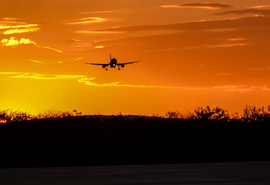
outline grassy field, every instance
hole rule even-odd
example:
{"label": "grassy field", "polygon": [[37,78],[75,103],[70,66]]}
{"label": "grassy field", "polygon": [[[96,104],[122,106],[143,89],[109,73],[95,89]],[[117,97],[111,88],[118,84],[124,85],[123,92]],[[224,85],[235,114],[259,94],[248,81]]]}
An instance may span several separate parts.
{"label": "grassy field", "polygon": [[238,114],[230,115],[225,111],[219,108],[198,108],[192,113],[184,115],[178,112],[167,112],[165,117],[152,116],[116,115],[107,116],[103,115],[85,115],[77,116],[67,112],[49,115],[37,116],[30,116],[25,113],[16,113],[11,114],[6,111],[1,111],[1,119],[3,124],[0,124],[0,143],[1,151],[0,156],[2,160],[0,164],[0,168],[13,167],[34,167],[57,166],[80,166],[103,165],[144,164],[189,163],[216,162],[241,161],[255,161],[270,160],[270,153],[268,149],[270,138],[270,119],[269,108],[266,112],[263,108],[258,109],[255,107],[247,106],[242,116],[238,116]]}

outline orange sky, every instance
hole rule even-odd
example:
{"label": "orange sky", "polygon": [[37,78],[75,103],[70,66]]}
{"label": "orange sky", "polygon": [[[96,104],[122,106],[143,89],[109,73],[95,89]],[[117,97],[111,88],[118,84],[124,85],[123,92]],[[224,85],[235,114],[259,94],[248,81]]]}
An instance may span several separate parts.
{"label": "orange sky", "polygon": [[[75,109],[86,114],[133,114],[152,115],[153,113],[163,115],[168,111],[193,111],[195,107],[210,105],[211,107],[218,106],[227,110],[231,113],[236,110],[241,114],[246,105],[267,106],[270,102],[270,4],[269,0],[225,0],[221,1],[161,0],[131,0],[127,1],[117,0],[37,0],[2,0],[0,15],[0,51],[1,55],[0,82],[1,88],[0,109],[11,109],[15,111],[26,111],[32,114],[37,114],[52,108],[63,111],[71,111]],[[109,63],[109,53],[120,62],[127,62],[142,59],[140,63],[129,65],[119,71],[113,68],[106,71],[100,66],[87,65],[82,62]]]}

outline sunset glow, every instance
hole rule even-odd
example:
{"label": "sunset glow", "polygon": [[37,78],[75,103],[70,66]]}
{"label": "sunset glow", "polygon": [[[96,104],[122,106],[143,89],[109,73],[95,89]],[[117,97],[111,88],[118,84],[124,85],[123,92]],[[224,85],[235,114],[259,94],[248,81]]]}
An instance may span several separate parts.
{"label": "sunset glow", "polygon": [[[269,49],[270,33],[270,0],[242,0],[206,1],[150,0],[146,1],[136,0],[123,1],[117,0],[109,1],[77,0],[50,0],[42,1],[26,0],[21,2],[4,0],[1,4],[2,8],[0,15],[0,48],[1,58],[0,81],[1,87],[0,110],[7,109],[25,111],[34,114],[53,108],[63,111],[77,110],[85,114],[138,114],[147,115],[158,114],[163,115],[168,111],[176,111],[184,112],[193,111],[195,107],[210,105],[211,107],[218,106],[232,113],[236,111],[241,114],[246,105],[265,106],[270,105],[270,53]],[[117,68],[106,71],[100,66],[95,66],[84,64],[89,62],[106,64],[110,62],[110,53],[119,63],[142,60],[138,63],[127,65],[119,71]]]}

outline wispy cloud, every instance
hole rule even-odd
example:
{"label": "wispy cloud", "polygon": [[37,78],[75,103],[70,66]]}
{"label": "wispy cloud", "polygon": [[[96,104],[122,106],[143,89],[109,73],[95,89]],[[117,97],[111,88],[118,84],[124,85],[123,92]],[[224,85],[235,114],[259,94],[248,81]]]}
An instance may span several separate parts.
{"label": "wispy cloud", "polygon": [[[229,91],[244,92],[248,92],[254,90],[256,88],[255,86],[239,85],[225,85],[223,86],[216,86],[212,88],[217,89],[224,89],[225,91]],[[256,87],[258,88],[263,89],[263,87]]]}
{"label": "wispy cloud", "polygon": [[246,92],[251,91],[256,87],[252,86],[233,86],[229,88],[224,89],[227,91],[231,91]]}
{"label": "wispy cloud", "polygon": [[219,9],[223,9],[236,8],[236,6],[231,5],[223,3],[212,3],[208,2],[210,3],[190,3],[178,5],[179,4],[173,5],[163,5],[160,7],[165,8],[197,8],[210,9],[215,10]]}
{"label": "wispy cloud", "polygon": [[93,77],[88,77],[84,75],[59,75],[43,74],[33,73],[13,72],[0,72],[0,75],[8,75],[12,78],[23,79],[29,79],[48,80],[67,79],[78,79],[78,82],[89,86],[102,87],[122,87],[141,88],[153,88],[172,89],[208,89],[210,88],[196,87],[180,87],[162,86],[142,85],[122,84],[119,82],[99,83],[94,82],[94,80],[97,78]]}
{"label": "wispy cloud", "polygon": [[81,31],[75,31],[75,33],[88,34],[111,34],[126,33],[123,31],[104,31],[90,30],[83,30]]}
{"label": "wispy cloud", "polygon": [[52,50],[59,53],[64,53],[60,50],[56,49],[46,46],[44,46],[36,45],[36,47],[47,49]]}
{"label": "wispy cloud", "polygon": [[208,88],[194,87],[180,87],[164,86],[159,86],[143,85],[138,85],[126,84],[122,84],[119,82],[114,82],[99,84],[93,81],[94,80],[97,78],[90,78],[86,77],[82,79],[77,80],[81,83],[84,83],[86,85],[100,87],[125,87],[142,88],[155,88],[172,89],[206,89]]}
{"label": "wispy cloud", "polygon": [[[47,80],[65,80],[63,79],[69,80],[73,79],[78,81],[78,83],[82,83],[89,86],[98,87],[117,87],[138,88],[147,88],[166,89],[170,89],[191,90],[204,90],[217,89],[221,89],[226,91],[245,92],[251,91],[257,88],[265,90],[270,90],[270,85],[257,86],[237,85],[212,86],[203,87],[189,86],[175,86],[143,85],[123,84],[119,82],[98,83],[94,81],[97,79],[94,77],[88,77],[85,75],[64,75],[42,74],[35,73],[13,72],[0,72],[0,75],[7,75],[11,77],[9,78],[20,79],[26,79]],[[225,75],[231,75],[226,73],[221,73],[216,76]]]}
{"label": "wispy cloud", "polygon": [[45,62],[34,60],[28,60],[31,62],[40,63],[38,64],[43,64]]}
{"label": "wispy cloud", "polygon": [[81,57],[77,58],[74,60],[75,62],[83,59],[84,58]]}
{"label": "wispy cloud", "polygon": [[256,68],[251,68],[248,70],[255,71],[261,71],[270,70],[270,67],[258,67]]}
{"label": "wispy cloud", "polygon": [[270,17],[265,16],[249,16],[251,17],[235,18],[224,19],[216,20],[206,20],[187,22],[179,23],[175,24],[153,25],[131,26],[115,27],[103,29],[94,30],[90,30],[89,34],[90,33],[102,33],[123,32],[133,32],[137,31],[156,30],[173,30],[177,31],[196,30],[194,31],[203,30],[211,30],[228,31],[232,31],[241,28],[241,29],[246,28],[252,27],[261,28],[269,27],[267,23],[269,22]]}
{"label": "wispy cloud", "polygon": [[187,22],[174,24],[154,25],[130,26],[113,28],[109,28],[96,31],[119,31],[132,32],[152,30],[171,30],[175,31],[174,33],[137,37],[130,37],[111,40],[100,41],[95,43],[97,45],[120,47],[128,47],[133,50],[137,49],[141,51],[154,51],[163,50],[161,51],[170,50],[203,49],[222,48],[243,47],[248,46],[252,47],[264,39],[269,39],[267,32],[270,27],[269,20],[270,22],[270,17],[265,16],[261,17],[249,16],[251,17],[246,17],[234,19],[210,20],[199,22]]}
{"label": "wispy cloud", "polygon": [[18,74],[17,72],[17,75],[10,77],[13,78],[29,78],[36,79],[47,80],[64,79],[74,79],[83,78],[86,76],[82,75],[54,75],[46,74],[30,73],[20,73]]}
{"label": "wispy cloud", "polygon": [[259,5],[250,7],[248,8],[269,8],[270,6],[270,5]]}
{"label": "wispy cloud", "polygon": [[20,28],[24,28],[35,27],[39,25],[37,24],[31,24],[17,25],[6,25],[2,23],[4,22],[0,21],[0,29],[11,29]]}
{"label": "wispy cloud", "polygon": [[7,75],[11,75],[11,78],[24,79],[28,78],[29,79],[49,80],[66,79],[78,79],[78,82],[86,85],[100,87],[124,87],[143,88],[156,88],[175,89],[206,89],[208,88],[194,87],[181,87],[161,86],[156,86],[142,85],[122,84],[119,82],[114,82],[104,83],[100,84],[93,81],[93,80],[97,79],[94,77],[90,78],[84,75],[56,75],[44,74],[32,73],[12,72],[0,72],[0,74]]}
{"label": "wispy cloud", "polygon": [[228,47],[241,46],[245,46],[249,44],[247,43],[223,43],[225,44],[213,45],[209,45],[201,46],[201,48],[224,48]]}
{"label": "wispy cloud", "polygon": [[38,24],[29,24],[25,22],[21,22],[17,20],[19,20],[19,18],[15,18],[5,17],[4,19],[3,17],[1,21],[0,19],[0,30],[7,29],[12,29],[29,28],[33,28],[38,26]]}
{"label": "wispy cloud", "polygon": [[270,88],[270,85],[266,85],[261,89],[266,90],[268,90],[269,92]]}
{"label": "wispy cloud", "polygon": [[85,47],[92,46],[93,44],[89,42],[84,42],[84,41],[72,38],[70,39],[60,40],[57,42],[64,44],[64,45],[68,45],[76,47]]}
{"label": "wispy cloud", "polygon": [[40,29],[36,26],[38,26],[38,24],[27,24],[29,23],[18,21],[21,19],[17,18],[5,17],[4,19],[3,17],[1,21],[0,19],[0,30],[6,30],[4,31],[0,31],[0,34],[7,35],[15,34],[19,34],[32,32],[36,32]]}
{"label": "wispy cloud", "polygon": [[206,45],[208,44],[198,46],[186,47],[182,47],[181,49],[189,50],[196,49],[204,49],[219,48],[226,48],[240,46],[245,46],[249,44],[250,43],[224,43],[220,44]]}
{"label": "wispy cloud", "polygon": [[222,12],[216,13],[213,15],[225,15],[232,14],[241,15],[246,14],[267,15],[267,16],[270,15],[270,10],[268,9],[258,9],[252,8],[249,8],[245,9],[233,10]]}
{"label": "wispy cloud", "polygon": [[229,73],[220,73],[214,76],[216,78],[220,76],[227,76],[232,74]]}
{"label": "wispy cloud", "polygon": [[105,21],[105,19],[98,17],[86,17],[88,18],[75,19],[62,22],[65,24],[83,24],[94,23],[101,22]]}
{"label": "wispy cloud", "polygon": [[30,39],[21,38],[20,40],[16,40],[16,38],[14,37],[9,38],[11,39],[5,39],[1,40],[2,46],[16,46],[22,44],[32,44],[36,45],[36,44],[35,42],[30,40]]}
{"label": "wispy cloud", "polygon": [[0,32],[5,35],[15,34],[22,33],[36,32],[40,29],[38,28],[21,28],[19,29],[10,29],[3,32]]}
{"label": "wispy cloud", "polygon": [[99,46],[95,46],[96,49],[101,49],[105,47],[101,45]]}
{"label": "wispy cloud", "polygon": [[12,21],[19,20],[19,18],[11,17],[6,17],[2,18],[3,20],[8,21]]}
{"label": "wispy cloud", "polygon": [[[192,90],[198,90],[217,89],[222,89],[226,91],[244,92],[248,92],[253,90],[256,88],[255,86],[237,85],[216,86],[208,87],[194,87],[174,86],[159,86],[145,85],[141,85],[123,84],[119,83],[121,82],[116,82],[104,83],[100,84],[93,81],[97,78],[90,78],[86,77],[82,79],[77,80],[81,83],[83,83],[86,85],[98,87],[121,87],[140,88],[148,88],[167,89],[173,89]],[[260,87],[256,87],[264,90],[270,90],[270,86],[262,86]],[[228,75],[230,74],[221,74],[219,75]]]}
{"label": "wispy cloud", "polygon": [[56,52],[63,53],[61,52],[63,51],[59,50],[46,46],[41,46],[39,45],[35,42],[29,39],[23,38],[22,38],[19,40],[18,40],[14,37],[9,38],[11,39],[2,39],[0,42],[1,44],[2,42],[2,46],[13,46],[13,47],[24,44],[32,44],[37,47],[40,48],[48,49],[52,50]]}
{"label": "wispy cloud", "polygon": [[104,14],[118,12],[116,11],[94,11],[90,12],[81,12],[78,14]]}
{"label": "wispy cloud", "polygon": [[227,40],[232,41],[238,41],[247,40],[244,38],[230,38]]}
{"label": "wispy cloud", "polygon": [[21,72],[0,72],[0,75],[10,75],[21,74]]}
{"label": "wispy cloud", "polygon": [[210,29],[205,31],[214,32],[231,32],[237,30],[235,29],[230,28],[226,29],[227,28],[223,29]]}

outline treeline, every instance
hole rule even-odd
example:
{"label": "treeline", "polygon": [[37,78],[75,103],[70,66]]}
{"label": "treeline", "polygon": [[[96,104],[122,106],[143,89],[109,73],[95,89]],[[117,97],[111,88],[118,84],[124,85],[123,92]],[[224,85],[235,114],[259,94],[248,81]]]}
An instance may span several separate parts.
{"label": "treeline", "polygon": [[259,109],[249,106],[247,106],[242,116],[226,118],[226,112],[216,108],[210,109],[210,107],[196,109],[193,114],[186,117],[177,112],[168,112],[165,117],[153,116],[111,115],[113,116],[95,115],[76,116],[74,115],[45,118],[31,118],[30,120],[18,121],[11,121],[5,124],[0,124],[0,143],[1,149],[0,156],[1,160],[0,167],[22,167],[67,166],[110,165],[135,164],[183,163],[217,162],[270,160],[270,152],[269,148],[270,134],[269,110]]}
{"label": "treeline", "polygon": [[[265,107],[258,108],[254,106],[247,105],[244,110],[242,115],[239,115],[237,111],[229,115],[229,112],[219,107],[210,108],[210,106],[206,106],[206,108],[200,107],[196,108],[193,112],[183,113],[176,111],[168,111],[165,116],[161,116],[153,114],[154,115],[149,117],[169,118],[178,119],[204,119],[218,121],[228,122],[234,120],[240,120],[244,122],[270,120],[270,104],[265,111]],[[43,113],[39,113],[38,115],[32,115],[25,112],[14,111],[6,110],[0,110],[0,123],[7,123],[23,121],[35,119],[61,118],[77,116],[82,116],[82,112],[78,113],[76,109],[71,112],[67,111],[63,112],[58,110],[53,109],[49,109]],[[123,116],[121,113],[119,115]],[[110,116],[115,116],[114,114]],[[131,115],[125,115],[130,116]]]}
{"label": "treeline", "polygon": [[255,107],[257,106],[250,106],[247,105],[245,109],[244,110],[242,115],[239,115],[237,111],[231,114],[230,115],[228,111],[218,107],[215,107],[211,109],[210,106],[206,106],[206,108],[200,107],[196,108],[193,112],[186,113],[184,114],[177,111],[176,112],[172,112],[168,111],[165,116],[166,117],[170,118],[185,119],[204,119],[218,121],[224,121],[228,122],[234,120],[240,120],[244,122],[259,121],[261,121],[270,120],[270,104],[267,108],[267,111],[263,106],[260,108]]}
{"label": "treeline", "polygon": [[74,110],[71,112],[67,111],[63,112],[58,110],[52,109],[50,109],[44,112],[45,113],[40,113],[37,115],[32,115],[26,112],[14,111],[8,109],[6,110],[0,110],[0,123],[7,123],[24,121],[28,120],[37,119],[58,118],[70,117],[74,116],[81,115],[81,113],[78,114],[76,110]]}

